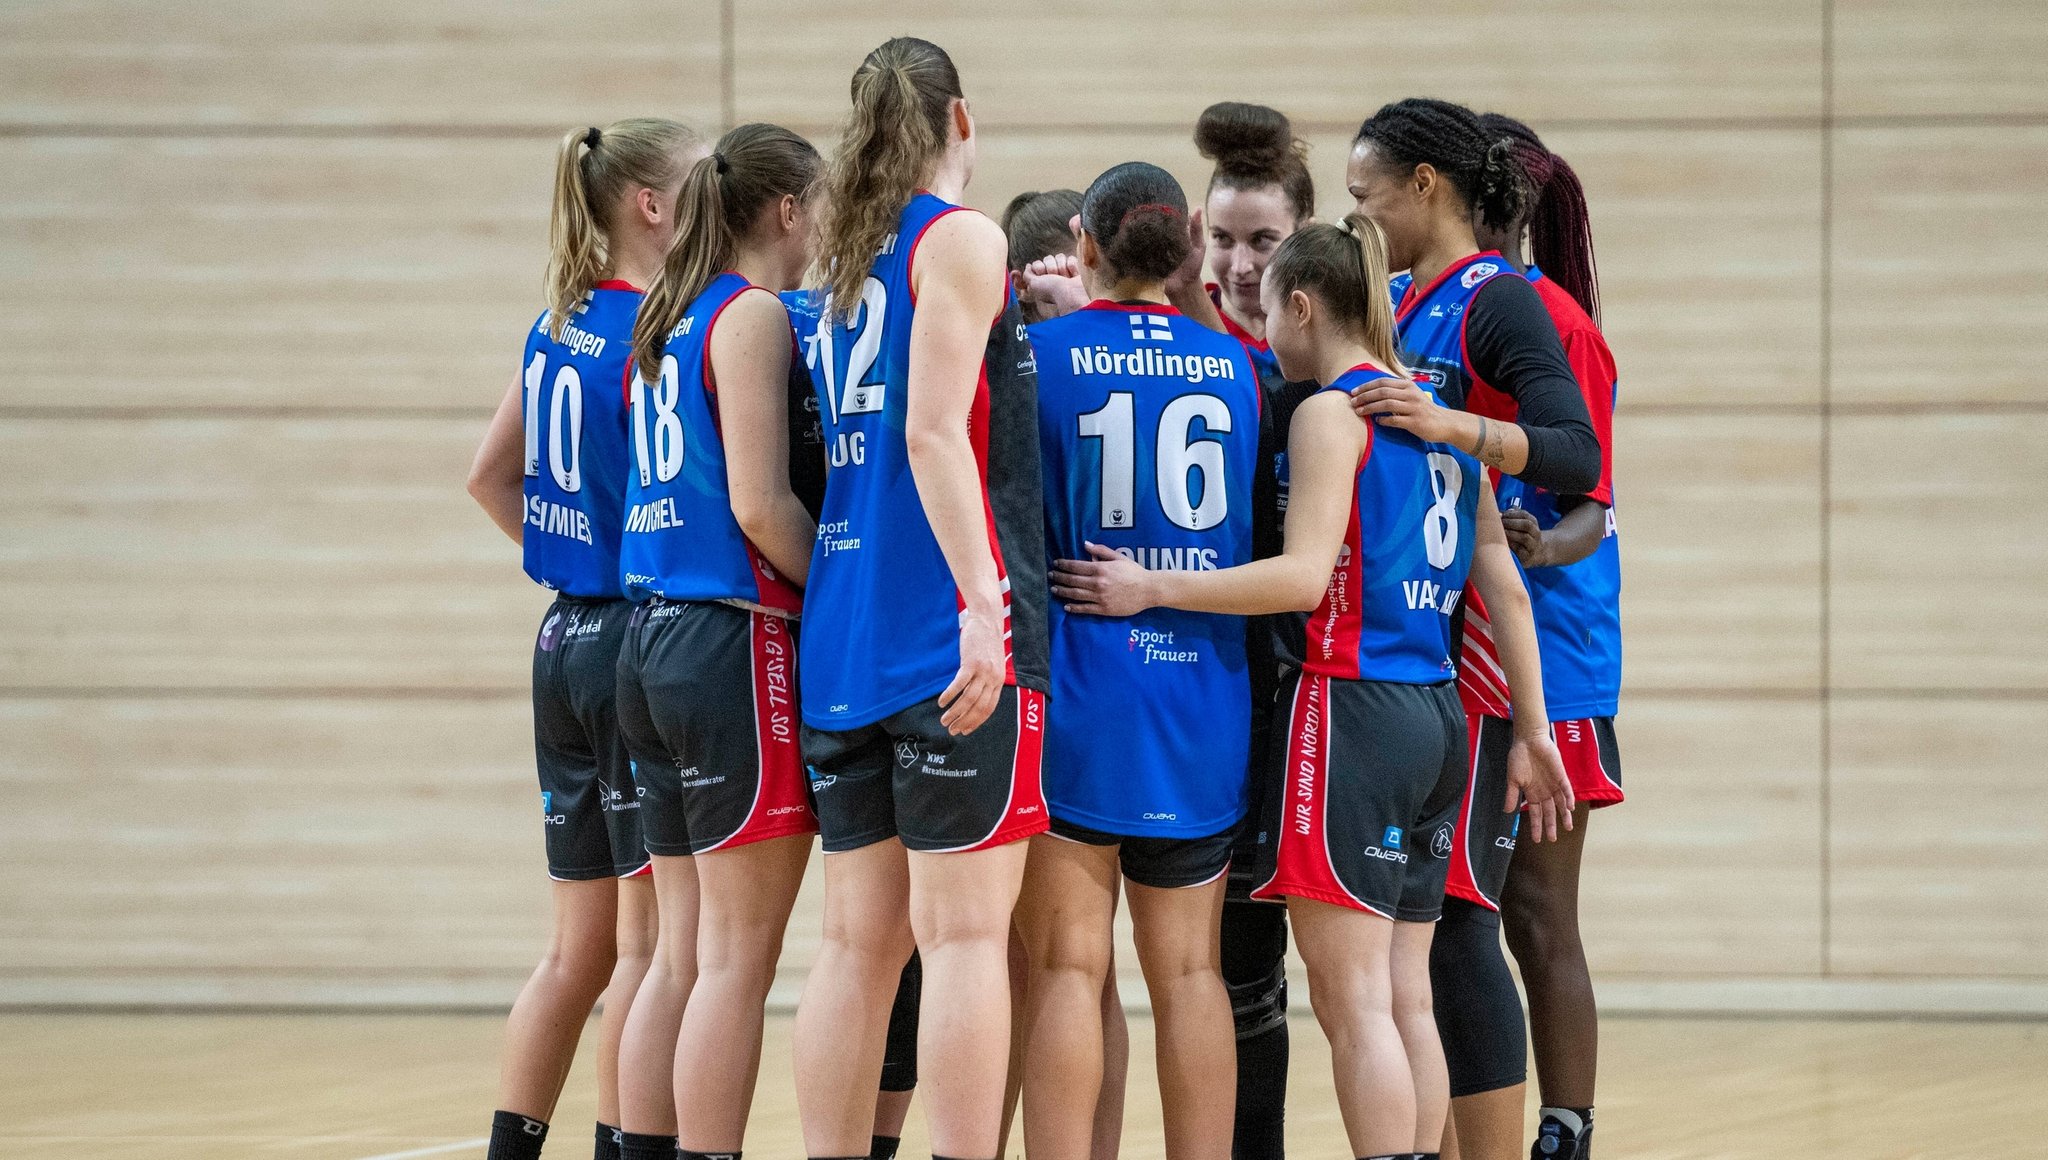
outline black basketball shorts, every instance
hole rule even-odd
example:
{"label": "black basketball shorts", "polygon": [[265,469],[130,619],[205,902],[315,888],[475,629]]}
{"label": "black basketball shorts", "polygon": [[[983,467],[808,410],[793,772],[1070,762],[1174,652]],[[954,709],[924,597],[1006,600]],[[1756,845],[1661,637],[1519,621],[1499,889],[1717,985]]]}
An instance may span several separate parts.
{"label": "black basketball shorts", "polygon": [[1276,720],[1287,743],[1277,819],[1269,835],[1263,878],[1252,898],[1305,898],[1405,921],[1432,922],[1440,915],[1453,838],[1453,820],[1465,786],[1465,742],[1462,712],[1453,682],[1423,686],[1289,673],[1283,681]]}
{"label": "black basketball shorts", "polygon": [[649,863],[641,837],[640,806],[617,717],[614,671],[632,605],[624,601],[561,596],[547,609],[535,644],[532,689],[536,751],[549,874],[567,882],[646,873]]}
{"label": "black basketball shorts", "polygon": [[907,849],[928,852],[955,852],[992,848],[1045,831],[1049,822],[1040,780],[1047,699],[1042,691],[1007,685],[990,717],[967,736],[953,736],[940,722],[944,712],[933,699],[920,702],[877,722],[842,732],[803,728],[803,749],[826,854],[844,852],[897,836]]}
{"label": "black basketball shorts", "polygon": [[654,599],[637,606],[617,666],[619,717],[644,795],[643,822],[649,852],[664,856],[692,855],[817,830],[806,790],[799,751],[796,664],[797,626],[794,620],[721,603]]}

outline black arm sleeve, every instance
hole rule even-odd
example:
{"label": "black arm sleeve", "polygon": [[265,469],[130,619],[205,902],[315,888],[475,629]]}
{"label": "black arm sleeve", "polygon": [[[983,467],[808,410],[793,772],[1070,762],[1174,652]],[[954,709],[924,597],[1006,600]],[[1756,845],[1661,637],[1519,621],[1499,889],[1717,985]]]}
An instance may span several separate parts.
{"label": "black arm sleeve", "polygon": [[1529,447],[1527,464],[1518,477],[1560,495],[1583,495],[1598,486],[1601,473],[1601,451],[1583,397],[1549,315],[1535,289],[1520,277],[1500,276],[1492,279],[1476,293],[1466,315],[1465,332],[1469,371],[1481,381],[1516,400]]}

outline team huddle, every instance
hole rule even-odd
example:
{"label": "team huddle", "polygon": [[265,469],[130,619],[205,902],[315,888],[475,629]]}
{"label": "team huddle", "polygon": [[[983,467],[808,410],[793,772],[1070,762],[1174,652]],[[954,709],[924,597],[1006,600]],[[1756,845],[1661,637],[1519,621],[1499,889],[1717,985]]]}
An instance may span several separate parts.
{"label": "team huddle", "polygon": [[[1622,800],[1613,730],[1621,657],[1610,441],[1616,370],[1600,333],[1590,237],[1577,176],[1521,122],[1426,98],[1385,105],[1358,129],[1343,175],[1357,211],[1319,223],[1305,149],[1276,110],[1228,101],[1203,112],[1194,140],[1216,168],[1198,206],[1164,168],[1127,161],[1087,188],[1020,195],[998,223],[962,206],[978,135],[951,58],[930,42],[898,37],[871,51],[853,76],[851,117],[831,159],[783,127],[745,123],[709,144],[680,123],[643,117],[571,132],[558,153],[547,300],[472,470],[470,490],[555,595],[533,652],[535,734],[556,931],[510,1019],[490,1160],[539,1157],[584,1020],[602,999],[597,1158],[738,1157],[757,1082],[767,998],[813,840],[825,851],[824,926],[795,1018],[795,1091],[810,1158],[893,1157],[914,1090],[939,1158],[1000,1156],[1014,1125],[1033,1160],[1115,1157],[1129,1047],[1113,961],[1116,908],[1127,900],[1156,1033],[1165,1152],[1173,1160],[1281,1157],[1288,1054],[1286,947],[1291,929],[1332,1054],[1334,1093],[1354,1157],[1589,1157],[1597,1026],[1577,925],[1577,882],[1587,809]],[[1502,930],[1528,990],[1543,1117],[1533,1146],[1521,1138],[1527,1042]]]}

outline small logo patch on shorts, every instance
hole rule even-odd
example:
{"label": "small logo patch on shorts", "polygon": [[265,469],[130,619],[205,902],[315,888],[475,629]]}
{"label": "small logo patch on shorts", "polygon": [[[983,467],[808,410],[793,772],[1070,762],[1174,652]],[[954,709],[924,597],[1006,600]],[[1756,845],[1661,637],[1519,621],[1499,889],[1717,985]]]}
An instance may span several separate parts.
{"label": "small logo patch on shorts", "polygon": [[1400,849],[1403,843],[1404,834],[1402,828],[1398,826],[1386,826],[1381,843],[1383,847],[1396,850]]}

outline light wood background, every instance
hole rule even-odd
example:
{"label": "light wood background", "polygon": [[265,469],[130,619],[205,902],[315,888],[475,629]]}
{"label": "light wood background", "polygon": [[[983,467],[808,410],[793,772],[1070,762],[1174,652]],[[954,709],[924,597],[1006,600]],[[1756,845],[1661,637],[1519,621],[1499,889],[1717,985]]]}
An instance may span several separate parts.
{"label": "light wood background", "polygon": [[[650,112],[718,126],[767,118],[828,138],[859,56],[887,35],[912,30],[954,52],[985,134],[972,201],[994,209],[1020,189],[1079,185],[1118,160],[1153,159],[1201,191],[1191,121],[1213,99],[1264,100],[1298,119],[1327,212],[1343,209],[1343,152],[1356,123],[1385,100],[1429,93],[1523,116],[1581,171],[1591,200],[1623,403],[1616,429],[1628,661],[1621,735],[1630,803],[1596,817],[1586,880],[1588,944],[1604,984],[1636,997],[1710,984],[1729,1006],[1776,986],[1825,1006],[1832,983],[1911,997],[1963,985],[1991,1009],[2035,1003],[2048,987],[2048,826],[2039,740],[2048,721],[2048,542],[2028,508],[2048,486],[2048,279],[2048,18],[2033,0],[1547,0],[1509,4],[1269,2],[1152,5],[911,3],[874,17],[862,5],[441,0],[166,5],[117,0],[48,0],[0,8],[0,315],[10,320],[0,379],[0,709],[0,1001],[505,1002],[536,954],[546,918],[525,689],[531,635],[545,600],[461,488],[467,460],[538,304],[553,142],[565,128]],[[816,917],[809,895],[785,967],[800,978]]]}

